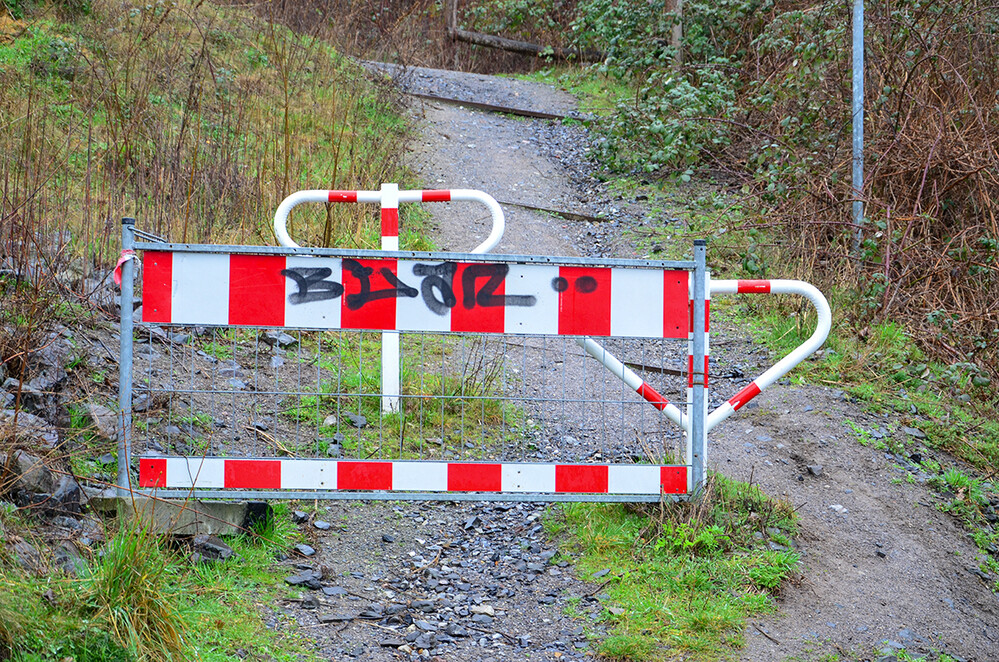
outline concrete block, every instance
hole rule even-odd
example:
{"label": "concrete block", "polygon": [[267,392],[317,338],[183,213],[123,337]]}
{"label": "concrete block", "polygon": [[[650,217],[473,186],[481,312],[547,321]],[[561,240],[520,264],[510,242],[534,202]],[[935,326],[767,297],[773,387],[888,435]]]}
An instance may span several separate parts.
{"label": "concrete block", "polygon": [[247,530],[257,522],[272,516],[269,505],[261,502],[240,502],[236,501],[155,499],[139,495],[122,498],[117,497],[113,490],[105,490],[101,493],[90,495],[89,507],[109,514],[113,513],[121,517],[137,517],[153,530],[176,536],[192,536],[202,534],[219,536],[236,535]]}

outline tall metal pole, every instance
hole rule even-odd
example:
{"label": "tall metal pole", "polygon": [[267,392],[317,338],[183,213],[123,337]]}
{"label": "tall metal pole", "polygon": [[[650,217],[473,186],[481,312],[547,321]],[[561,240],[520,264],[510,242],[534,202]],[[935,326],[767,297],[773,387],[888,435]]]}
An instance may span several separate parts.
{"label": "tall metal pole", "polygon": [[[133,342],[133,288],[134,266],[132,259],[126,259],[121,264],[120,346],[119,373],[118,421],[120,426],[118,431],[117,448],[118,471],[117,476],[117,495],[121,498],[127,497],[130,490],[129,468],[131,463],[132,386]],[[122,218],[122,252],[134,250],[134,218]]]}
{"label": "tall metal pole", "polygon": [[862,199],[864,182],[863,159],[864,137],[864,7],[863,0],[854,0],[852,19],[852,139],[853,146],[852,171],[852,216],[856,229],[852,247],[854,255],[858,255],[863,236],[864,205]]}
{"label": "tall metal pole", "polygon": [[707,274],[706,269],[706,240],[694,240],[694,255],[695,269],[693,273],[694,284],[693,291],[693,313],[691,321],[693,325],[693,364],[692,369],[693,381],[690,422],[692,487],[692,492],[695,496],[702,492],[706,475],[707,457],[706,438],[705,365],[705,307]]}

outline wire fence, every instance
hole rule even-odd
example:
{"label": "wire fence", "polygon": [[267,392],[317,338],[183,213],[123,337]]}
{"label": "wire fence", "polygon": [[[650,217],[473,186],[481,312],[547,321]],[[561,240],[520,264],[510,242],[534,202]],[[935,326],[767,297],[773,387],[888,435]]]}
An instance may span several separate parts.
{"label": "wire fence", "polygon": [[[504,498],[501,493],[544,500],[567,500],[566,493],[582,493],[580,500],[656,500],[664,494],[689,495],[703,480],[704,440],[703,371],[706,342],[706,274],[701,243],[697,263],[403,252],[135,243],[129,221],[123,225],[121,397],[124,433],[119,441],[119,490],[132,489],[132,455],[139,455],[139,487],[162,488],[158,495],[232,496],[276,496],[275,489],[298,489],[295,495],[319,498],[388,498],[379,491],[414,490],[404,498]],[[143,255],[140,325],[132,319],[131,273],[138,249]]]}
{"label": "wire fence", "polygon": [[[534,335],[445,334],[422,332],[401,333],[401,390],[398,410],[386,412],[382,405],[380,333],[363,331],[312,332],[251,328],[154,327],[141,332],[134,348],[133,449],[137,454],[220,457],[234,456],[360,459],[643,462],[660,464],[684,461],[680,430],[569,338]],[[687,368],[686,345],[675,340],[609,339],[603,345],[673,402],[684,402]]]}

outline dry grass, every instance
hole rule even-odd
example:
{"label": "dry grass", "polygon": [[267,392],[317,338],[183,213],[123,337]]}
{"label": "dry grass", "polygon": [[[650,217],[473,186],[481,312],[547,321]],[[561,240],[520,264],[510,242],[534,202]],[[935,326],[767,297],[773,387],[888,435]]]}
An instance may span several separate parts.
{"label": "dry grass", "polygon": [[[23,266],[45,252],[57,270],[68,262],[82,277],[117,253],[120,217],[136,216],[142,228],[176,240],[202,242],[273,243],[269,222],[283,196],[302,188],[373,188],[397,176],[403,126],[389,111],[395,105],[387,90],[376,87],[329,45],[318,30],[301,36],[266,18],[237,9],[196,2],[119,3],[95,0],[90,14],[66,23],[52,7],[42,8],[23,20],[5,24],[0,45],[0,126],[0,238],[4,254]],[[295,214],[296,231],[302,242],[323,240],[363,245],[374,233],[364,226],[364,209],[342,206],[328,217],[324,210]]]}

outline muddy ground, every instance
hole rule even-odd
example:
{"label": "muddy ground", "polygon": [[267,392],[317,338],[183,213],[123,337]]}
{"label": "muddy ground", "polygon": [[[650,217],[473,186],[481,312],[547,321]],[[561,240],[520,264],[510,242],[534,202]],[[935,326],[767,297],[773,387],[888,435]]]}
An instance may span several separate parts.
{"label": "muddy ground", "polygon": [[[848,422],[872,433],[906,441],[911,452],[927,454],[917,431],[904,432],[892,418],[870,413],[839,391],[820,387],[776,385],[710,435],[709,465],[728,476],[758,483],[767,493],[789,499],[800,515],[800,578],[784,589],[775,615],[753,619],[746,629],[746,648],[735,654],[743,660],[808,660],[835,653],[842,659],[874,659],[903,647],[913,655],[944,651],[961,660],[999,660],[999,600],[976,570],[976,549],[954,519],[936,510],[937,502],[911,459],[861,444]],[[603,633],[600,581],[584,582],[557,555],[558,541],[550,540],[542,525],[544,506],[514,503],[337,503],[319,506],[318,514],[303,526],[317,555],[287,561],[304,572],[322,571],[322,590],[306,592],[307,602],[282,605],[274,612],[294,619],[329,659],[392,660],[428,655],[442,660],[589,659],[594,651],[584,632]],[[627,230],[643,223],[642,201],[617,199],[590,175],[589,138],[583,128],[409,97],[410,112],[420,127],[409,160],[428,188],[479,188],[504,202],[604,216],[599,223],[572,221],[506,204],[507,229],[497,253],[634,257],[640,249],[629,243]],[[556,113],[575,112],[571,96],[543,85],[487,76],[387,67],[402,90]],[[773,360],[721,317],[713,330],[713,404],[723,401]],[[488,234],[488,218],[451,205],[434,206],[435,240],[443,250],[468,251]],[[565,608],[571,598],[579,598],[579,614],[570,618]],[[565,430],[586,427],[578,421],[565,420]],[[546,450],[555,460],[561,451],[557,442]]]}

